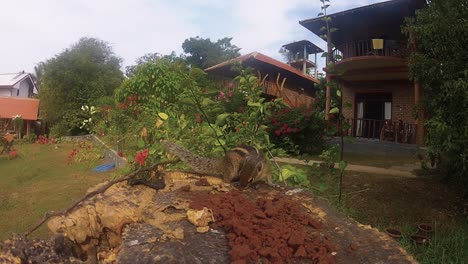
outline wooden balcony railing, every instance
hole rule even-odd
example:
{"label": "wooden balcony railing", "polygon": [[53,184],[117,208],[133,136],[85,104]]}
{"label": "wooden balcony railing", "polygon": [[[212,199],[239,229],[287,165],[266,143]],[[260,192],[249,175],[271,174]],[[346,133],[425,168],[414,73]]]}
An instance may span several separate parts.
{"label": "wooden balcony railing", "polygon": [[383,39],[383,49],[374,49],[372,39],[368,40],[362,40],[347,42],[333,49],[332,56],[333,61],[337,62],[347,58],[365,56],[373,56],[371,55],[379,56],[402,57],[407,57],[407,49],[405,43],[400,42],[395,40],[391,40]]}
{"label": "wooden balcony railing", "polygon": [[[415,144],[416,140],[416,130],[417,128],[415,124],[405,123],[401,121],[366,119],[345,119],[342,126],[339,121],[335,121],[336,131],[340,132],[340,127],[343,127],[343,134],[347,136],[370,139],[378,139],[381,141],[388,141],[398,143]],[[337,132],[337,136],[340,134]]]}

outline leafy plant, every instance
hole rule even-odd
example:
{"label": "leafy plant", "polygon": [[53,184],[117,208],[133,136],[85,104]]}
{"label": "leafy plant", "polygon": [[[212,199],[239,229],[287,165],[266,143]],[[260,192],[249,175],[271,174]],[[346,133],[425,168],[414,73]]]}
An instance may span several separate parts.
{"label": "leafy plant", "polygon": [[412,51],[409,62],[410,75],[413,80],[421,85],[424,92],[424,98],[418,110],[418,118],[427,118],[424,127],[426,134],[425,140],[429,150],[429,154],[447,179],[468,186],[468,135],[468,115],[466,115],[466,107],[468,103],[468,72],[465,64],[468,59],[466,48],[466,38],[468,31],[466,20],[468,13],[466,6],[466,1],[448,0],[432,0],[428,6],[418,11],[415,19],[407,19],[403,30],[409,37],[409,46]]}

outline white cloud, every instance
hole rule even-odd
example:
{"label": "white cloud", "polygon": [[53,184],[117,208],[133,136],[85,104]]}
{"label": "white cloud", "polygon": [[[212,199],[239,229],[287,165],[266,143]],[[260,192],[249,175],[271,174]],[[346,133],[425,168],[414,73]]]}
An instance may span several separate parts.
{"label": "white cloud", "polygon": [[[241,47],[244,54],[256,50],[279,59],[277,52],[282,45],[295,40],[306,39],[318,40],[308,31],[297,23],[300,20],[313,17],[320,11],[320,0],[234,0],[230,1],[208,0],[71,0],[34,0],[8,1],[2,0],[0,4],[1,13],[0,20],[0,37],[2,44],[0,48],[0,72],[32,71],[35,64],[52,57],[71,45],[83,36],[96,37],[110,42],[118,55],[124,58],[124,64],[129,65],[138,57],[150,52],[170,53],[173,49],[180,54],[183,40],[194,36],[209,37],[213,40],[224,37],[234,37],[233,43]],[[361,0],[355,1],[333,0],[331,11],[335,12],[354,7],[376,2],[378,0]]]}

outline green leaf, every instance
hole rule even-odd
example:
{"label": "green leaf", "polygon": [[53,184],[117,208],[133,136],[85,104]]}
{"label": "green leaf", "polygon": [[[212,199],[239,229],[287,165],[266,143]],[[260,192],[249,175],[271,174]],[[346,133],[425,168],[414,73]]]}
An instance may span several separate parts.
{"label": "green leaf", "polygon": [[261,107],[261,104],[258,102],[252,103],[254,102],[248,102],[248,106],[255,107]]}
{"label": "green leaf", "polygon": [[336,93],[337,96],[340,97],[341,97],[342,94],[340,90],[337,90]]}
{"label": "green leaf", "polygon": [[348,164],[346,161],[342,160],[339,162],[339,168],[342,173],[346,168]]}
{"label": "green leaf", "polygon": [[330,32],[333,32],[331,33],[338,31],[338,28],[332,28],[331,27]]}
{"label": "green leaf", "polygon": [[140,149],[144,147],[145,146],[145,142],[141,139],[138,139],[137,142],[138,149],[139,147]]}
{"label": "green leaf", "polygon": [[161,112],[159,113],[158,114],[158,115],[161,119],[165,121],[166,120],[167,120],[169,116],[165,113]]}
{"label": "green leaf", "polygon": [[202,102],[201,103],[202,106],[205,107],[209,106],[210,105],[215,103],[214,101],[208,98],[204,98]]}
{"label": "green leaf", "polygon": [[340,112],[339,108],[337,107],[335,107],[331,109],[329,113],[332,114],[336,114]]}
{"label": "green leaf", "polygon": [[327,57],[328,56],[328,52],[323,52],[321,56],[322,57]]}
{"label": "green leaf", "polygon": [[225,119],[231,115],[232,114],[226,113],[222,114],[221,114],[217,116],[216,123],[218,125],[222,124]]}
{"label": "green leaf", "polygon": [[155,153],[156,153],[156,148],[150,148],[149,150],[149,154],[152,155]]}

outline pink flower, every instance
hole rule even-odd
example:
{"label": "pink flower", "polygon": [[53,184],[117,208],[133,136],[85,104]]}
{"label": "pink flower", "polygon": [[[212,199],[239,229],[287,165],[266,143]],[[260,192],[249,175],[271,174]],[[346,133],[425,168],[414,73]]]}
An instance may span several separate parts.
{"label": "pink flower", "polygon": [[228,85],[229,88],[232,88],[233,87],[233,83],[231,81]]}
{"label": "pink flower", "polygon": [[281,131],[279,130],[275,130],[274,133],[278,136],[282,135],[281,134]]}
{"label": "pink flower", "polygon": [[224,92],[220,92],[218,96],[217,97],[218,102],[219,101],[225,98],[225,93]]}

